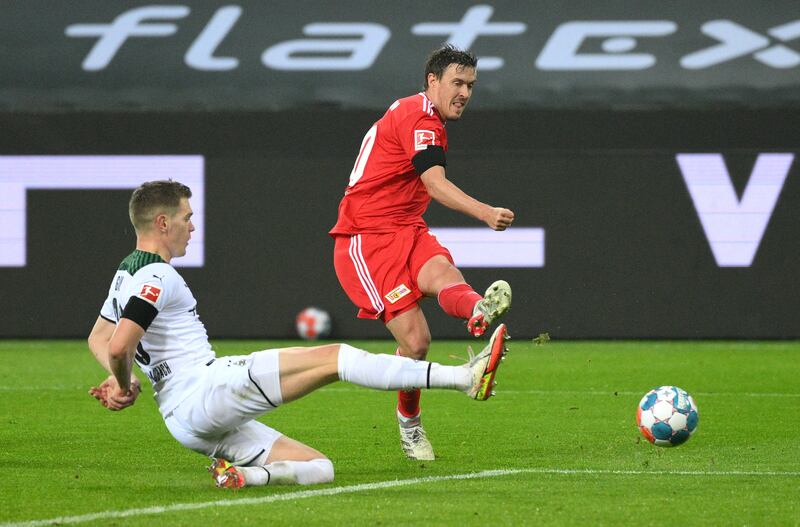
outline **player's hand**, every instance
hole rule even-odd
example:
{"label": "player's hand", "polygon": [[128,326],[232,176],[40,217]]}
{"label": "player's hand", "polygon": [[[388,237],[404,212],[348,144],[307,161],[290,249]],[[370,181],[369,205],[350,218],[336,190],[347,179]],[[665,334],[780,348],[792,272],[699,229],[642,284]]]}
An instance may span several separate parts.
{"label": "player's hand", "polygon": [[109,394],[106,400],[108,409],[114,411],[119,411],[133,405],[136,399],[141,392],[141,387],[139,382],[136,378],[131,380],[130,388],[126,391],[122,390],[117,384],[113,390],[109,390]]}
{"label": "player's hand", "polygon": [[130,388],[127,392],[123,392],[114,376],[110,375],[106,380],[97,387],[93,387],[89,390],[89,394],[99,401],[103,406],[112,411],[119,411],[134,404],[136,399],[141,392],[141,385],[139,380],[134,377],[131,379]]}
{"label": "player's hand", "polygon": [[496,207],[492,207],[489,212],[485,221],[489,227],[497,231],[502,231],[508,228],[513,223],[514,217],[514,212],[506,208]]}
{"label": "player's hand", "polygon": [[106,401],[109,394],[109,387],[113,381],[116,385],[116,379],[112,376],[110,376],[102,382],[99,386],[94,386],[89,389],[89,394],[101,403],[105,407],[107,407],[107,403]]}

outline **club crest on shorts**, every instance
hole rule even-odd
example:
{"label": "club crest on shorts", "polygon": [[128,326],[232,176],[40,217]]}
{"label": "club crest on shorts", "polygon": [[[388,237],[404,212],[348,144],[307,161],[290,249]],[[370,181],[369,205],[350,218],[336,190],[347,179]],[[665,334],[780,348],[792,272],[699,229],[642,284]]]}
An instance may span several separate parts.
{"label": "club crest on shorts", "polygon": [[428,130],[414,130],[414,138],[415,150],[425,150],[429,146],[435,144],[435,135],[434,131]]}
{"label": "club crest on shorts", "polygon": [[400,285],[385,295],[385,297],[391,304],[395,303],[403,297],[411,293],[411,290],[404,284],[400,284]]}

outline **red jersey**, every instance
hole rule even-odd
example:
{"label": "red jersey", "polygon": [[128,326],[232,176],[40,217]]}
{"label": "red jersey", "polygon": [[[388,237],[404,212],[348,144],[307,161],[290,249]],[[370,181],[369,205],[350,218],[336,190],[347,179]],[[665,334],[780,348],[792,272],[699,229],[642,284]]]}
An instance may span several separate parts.
{"label": "red jersey", "polygon": [[380,120],[373,125],[364,137],[343,198],[340,203],[337,223],[330,232],[331,235],[349,235],[361,233],[381,233],[392,232],[402,227],[412,225],[427,226],[422,217],[430,201],[430,197],[412,163],[412,158],[430,145],[438,145],[447,151],[447,138],[443,121],[430,100],[423,92],[394,102]]}

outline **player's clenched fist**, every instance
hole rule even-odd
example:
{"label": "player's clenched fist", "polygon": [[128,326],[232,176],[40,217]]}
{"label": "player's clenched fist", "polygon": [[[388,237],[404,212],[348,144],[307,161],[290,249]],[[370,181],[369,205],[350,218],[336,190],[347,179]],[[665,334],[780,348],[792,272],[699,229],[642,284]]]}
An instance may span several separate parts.
{"label": "player's clenched fist", "polygon": [[506,229],[513,223],[514,217],[514,213],[509,209],[498,207],[492,207],[485,221],[489,227],[497,231],[501,231]]}

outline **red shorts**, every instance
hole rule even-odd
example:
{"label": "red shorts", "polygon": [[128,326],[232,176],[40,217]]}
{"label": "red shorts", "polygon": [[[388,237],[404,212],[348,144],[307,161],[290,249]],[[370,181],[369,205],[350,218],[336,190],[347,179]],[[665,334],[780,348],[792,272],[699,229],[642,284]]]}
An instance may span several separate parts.
{"label": "red shorts", "polygon": [[416,280],[421,267],[434,256],[443,255],[453,264],[452,256],[425,227],[412,226],[392,233],[347,235],[335,235],[334,262],[335,270],[341,285],[351,300],[359,309],[358,318],[382,319],[385,323],[415,305],[424,295],[419,289]]}

